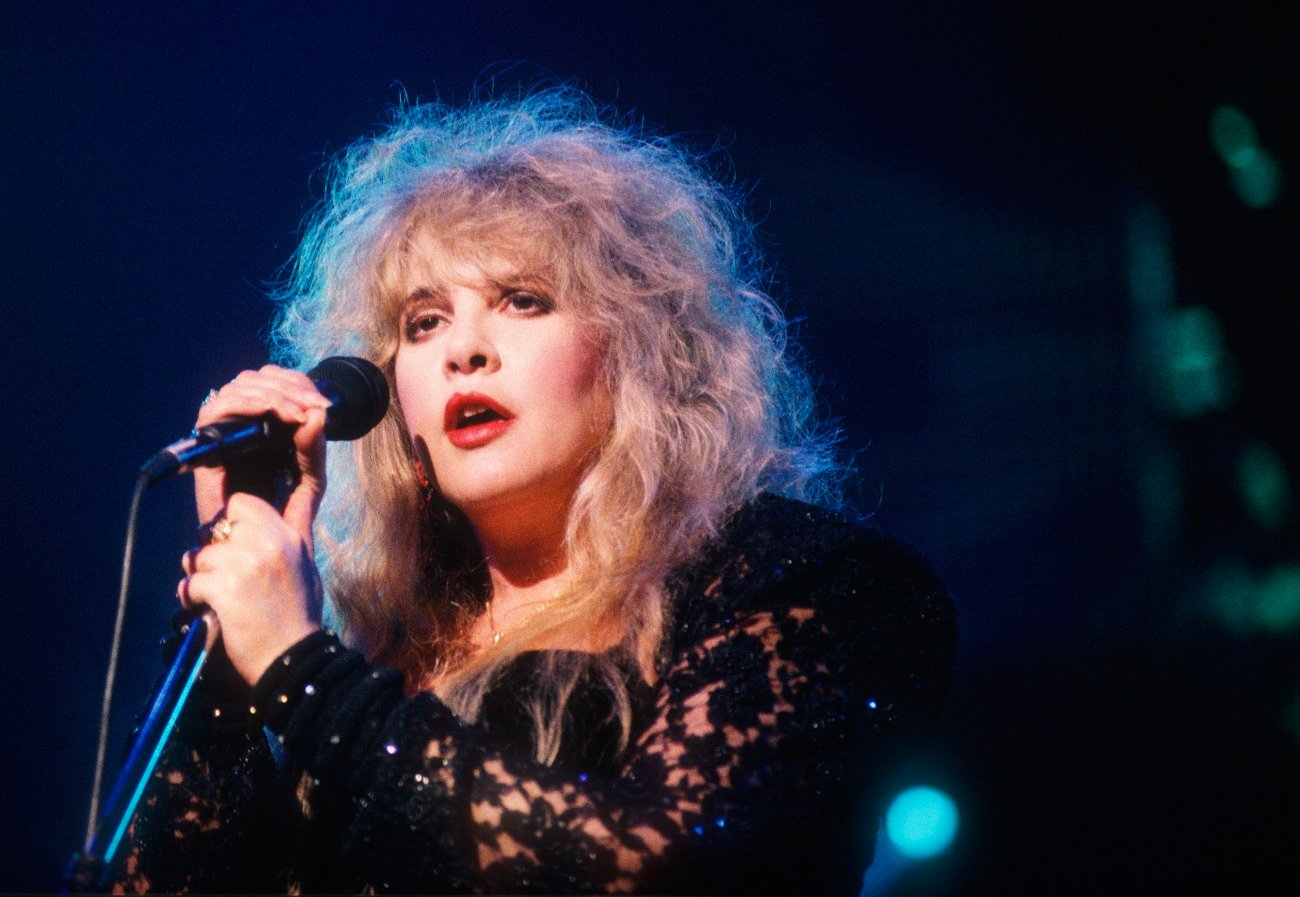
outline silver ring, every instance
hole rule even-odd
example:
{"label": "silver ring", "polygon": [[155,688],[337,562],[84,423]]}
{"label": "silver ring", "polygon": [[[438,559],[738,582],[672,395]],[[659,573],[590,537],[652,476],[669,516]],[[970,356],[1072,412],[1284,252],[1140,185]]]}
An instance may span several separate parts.
{"label": "silver ring", "polygon": [[212,401],[218,394],[218,390],[214,389],[210,389],[206,395],[202,400],[200,404],[205,405]]}

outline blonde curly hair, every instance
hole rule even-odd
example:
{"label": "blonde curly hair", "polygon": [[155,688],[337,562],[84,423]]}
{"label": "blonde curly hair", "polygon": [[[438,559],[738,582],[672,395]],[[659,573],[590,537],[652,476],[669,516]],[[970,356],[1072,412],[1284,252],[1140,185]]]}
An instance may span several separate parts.
{"label": "blonde curly hair", "polygon": [[432,242],[487,270],[504,259],[521,268],[543,267],[558,296],[601,347],[613,422],[572,499],[565,544],[572,587],[499,643],[472,654],[465,643],[468,627],[489,597],[480,555],[456,510],[421,492],[413,448],[396,403],[371,435],[330,449],[329,488],[318,519],[319,553],[333,625],[374,662],[403,669],[413,690],[437,679],[437,692],[463,718],[474,720],[495,673],[530,645],[564,643],[596,622],[618,633],[618,648],[600,656],[552,652],[532,708],[539,759],[555,757],[565,702],[577,679],[593,667],[614,689],[625,735],[630,727],[625,681],[634,670],[651,676],[671,610],[665,580],[693,557],[733,511],[763,490],[828,503],[838,498],[830,437],[812,425],[812,391],[787,346],[786,319],[760,285],[766,277],[738,199],[676,144],[614,120],[576,90],[554,89],[455,109],[439,104],[402,105],[382,132],[344,149],[328,170],[326,190],[278,291],[279,314],[273,333],[277,361],[300,368],[333,353],[366,356],[393,378],[405,273]]}

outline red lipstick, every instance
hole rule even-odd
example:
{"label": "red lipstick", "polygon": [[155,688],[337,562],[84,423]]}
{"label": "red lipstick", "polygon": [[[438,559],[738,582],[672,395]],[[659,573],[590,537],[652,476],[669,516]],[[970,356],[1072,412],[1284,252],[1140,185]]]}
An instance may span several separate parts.
{"label": "red lipstick", "polygon": [[458,448],[467,449],[477,448],[495,439],[508,429],[514,418],[514,414],[490,397],[479,393],[457,393],[449,399],[444,412],[444,429],[450,443]]}

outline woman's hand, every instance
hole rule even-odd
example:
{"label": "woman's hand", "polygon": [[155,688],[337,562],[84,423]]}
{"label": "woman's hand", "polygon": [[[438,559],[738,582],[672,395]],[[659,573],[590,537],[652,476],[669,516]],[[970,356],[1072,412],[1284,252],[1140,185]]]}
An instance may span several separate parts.
{"label": "woman's hand", "polygon": [[195,427],[200,428],[226,417],[272,415],[293,429],[293,441],[300,477],[281,514],[260,497],[229,492],[225,468],[198,468],[194,472],[198,513],[211,537],[183,557],[182,565],[187,575],[177,591],[184,606],[205,602],[218,614],[227,653],[239,674],[252,685],[277,655],[320,626],[322,593],[314,562],[313,521],[325,488],[324,421],[328,402],[304,374],[269,365],[255,372],[244,371],[201,406]]}
{"label": "woman's hand", "polygon": [[[270,413],[294,430],[293,444],[301,479],[290,495],[282,515],[303,537],[308,547],[312,547],[311,524],[325,489],[325,454],[323,430],[328,402],[305,374],[268,364],[257,371],[244,371],[201,405],[195,425],[196,430],[224,418],[236,416],[257,417]],[[225,468],[200,467],[194,470],[197,508],[200,523],[213,520],[229,498]]]}
{"label": "woman's hand", "polygon": [[269,503],[255,496],[236,492],[209,528],[212,534],[206,545],[189,550],[181,560],[187,576],[177,589],[182,605],[207,604],[217,613],[226,651],[237,672],[251,685],[255,684],[275,658],[321,625],[322,591],[309,544]]}

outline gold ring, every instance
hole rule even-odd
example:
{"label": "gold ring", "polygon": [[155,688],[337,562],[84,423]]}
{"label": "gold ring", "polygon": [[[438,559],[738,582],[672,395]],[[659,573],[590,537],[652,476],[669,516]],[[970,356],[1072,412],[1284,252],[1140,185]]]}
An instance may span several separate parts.
{"label": "gold ring", "polygon": [[233,527],[233,522],[228,518],[223,516],[214,523],[211,528],[211,534],[209,540],[210,544],[221,543],[226,541],[230,538]]}

